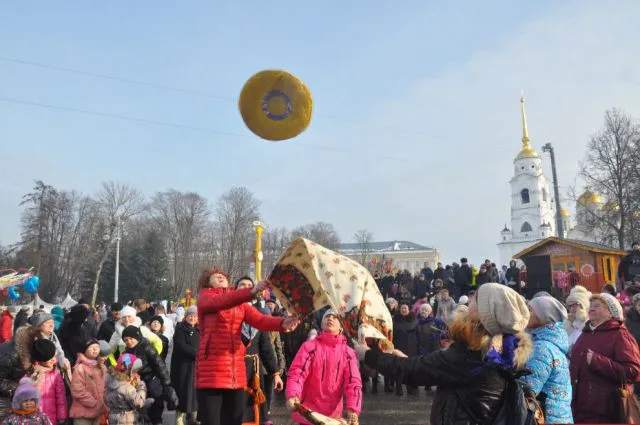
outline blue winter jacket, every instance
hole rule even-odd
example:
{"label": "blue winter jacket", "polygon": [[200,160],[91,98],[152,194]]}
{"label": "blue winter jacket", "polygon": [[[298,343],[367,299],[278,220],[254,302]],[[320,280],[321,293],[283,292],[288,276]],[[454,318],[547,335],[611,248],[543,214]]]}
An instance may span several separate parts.
{"label": "blue winter jacket", "polygon": [[569,348],[568,336],[562,322],[549,324],[531,331],[533,342],[533,353],[525,366],[534,373],[521,379],[530,384],[536,394],[544,393],[546,397],[544,404],[545,408],[545,423],[559,423],[564,424],[573,423],[573,419],[571,407],[572,391],[569,368],[569,363],[567,355]]}

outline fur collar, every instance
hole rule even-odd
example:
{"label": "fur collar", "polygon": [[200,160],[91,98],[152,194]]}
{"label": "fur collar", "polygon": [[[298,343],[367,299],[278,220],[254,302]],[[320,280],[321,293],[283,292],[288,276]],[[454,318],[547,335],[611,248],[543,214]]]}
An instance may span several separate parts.
{"label": "fur collar", "polygon": [[[514,352],[514,364],[517,369],[523,369],[531,355],[533,350],[533,343],[530,335],[525,332],[521,332],[514,335],[519,339],[518,345]],[[491,349],[495,348],[497,352],[502,352],[502,335],[497,335],[492,337],[486,334],[483,338],[483,347],[482,354],[484,358]]]}
{"label": "fur collar", "polygon": [[[122,337],[122,333],[125,327],[122,324],[120,319],[115,325],[115,330],[121,338]],[[140,328],[142,324],[141,321],[142,320],[138,317],[134,317],[134,322],[129,326],[134,326]]]}
{"label": "fur collar", "polygon": [[31,357],[31,347],[33,343],[34,339],[32,336],[32,326],[28,324],[17,329],[14,338],[14,346],[19,358],[22,365],[25,370],[29,370],[32,366]]}

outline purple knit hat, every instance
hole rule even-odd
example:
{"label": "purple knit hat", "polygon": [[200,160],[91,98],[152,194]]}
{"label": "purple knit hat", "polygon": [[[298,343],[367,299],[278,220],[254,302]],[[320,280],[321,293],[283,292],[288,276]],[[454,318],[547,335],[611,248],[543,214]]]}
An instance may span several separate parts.
{"label": "purple knit hat", "polygon": [[21,405],[24,401],[31,400],[35,400],[38,407],[40,400],[40,395],[38,390],[35,386],[30,378],[24,376],[19,382],[19,384],[15,391],[12,401],[12,408],[18,410],[16,409],[21,409]]}

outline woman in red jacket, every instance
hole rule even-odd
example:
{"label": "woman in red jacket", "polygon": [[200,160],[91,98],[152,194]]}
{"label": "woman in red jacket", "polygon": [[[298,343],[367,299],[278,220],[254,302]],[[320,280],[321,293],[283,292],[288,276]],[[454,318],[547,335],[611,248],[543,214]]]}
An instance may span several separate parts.
{"label": "woman in red jacket", "polygon": [[633,384],[640,379],[640,355],[636,341],[623,323],[623,309],[617,299],[608,293],[603,293],[591,296],[588,314],[589,320],[573,347],[570,356],[570,371],[573,387],[572,408],[575,423],[626,423],[625,418],[620,418],[615,401],[616,391],[624,385],[631,389]]}
{"label": "woman in red jacket", "polygon": [[293,317],[284,319],[261,314],[247,303],[268,287],[266,281],[259,282],[251,289],[234,290],[230,288],[226,273],[219,268],[204,270],[198,281],[199,290],[198,303],[198,319],[201,332],[200,344],[196,360],[195,377],[199,410],[198,418],[204,425],[241,425],[244,411],[247,402],[244,388],[247,382],[245,364],[245,348],[241,338],[243,320],[258,330],[288,332],[296,328],[298,320]]}

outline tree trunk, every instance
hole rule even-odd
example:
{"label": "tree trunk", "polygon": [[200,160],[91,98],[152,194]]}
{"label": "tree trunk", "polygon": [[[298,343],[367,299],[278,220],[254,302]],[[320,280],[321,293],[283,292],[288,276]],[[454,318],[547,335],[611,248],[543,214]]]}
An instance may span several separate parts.
{"label": "tree trunk", "polygon": [[96,275],[93,288],[91,301],[91,305],[95,305],[96,303],[97,295],[99,287],[99,283],[103,266],[106,261],[108,257],[109,249],[106,249],[99,263],[96,273]]}

